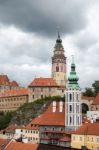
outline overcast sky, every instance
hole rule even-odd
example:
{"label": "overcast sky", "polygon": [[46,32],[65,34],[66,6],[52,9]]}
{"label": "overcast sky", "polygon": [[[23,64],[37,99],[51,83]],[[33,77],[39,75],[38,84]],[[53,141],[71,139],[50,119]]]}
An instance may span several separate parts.
{"label": "overcast sky", "polygon": [[0,73],[6,74],[12,79],[10,80],[15,80],[23,86],[27,86],[31,82],[34,77],[51,77],[51,58],[53,54],[53,49],[56,41],[57,35],[57,27],[59,27],[60,33],[62,39],[66,57],[67,57],[68,74],[70,70],[71,54],[75,56],[76,69],[79,77],[79,81],[81,88],[87,87],[91,85],[95,80],[99,80],[99,0],[0,0]]}

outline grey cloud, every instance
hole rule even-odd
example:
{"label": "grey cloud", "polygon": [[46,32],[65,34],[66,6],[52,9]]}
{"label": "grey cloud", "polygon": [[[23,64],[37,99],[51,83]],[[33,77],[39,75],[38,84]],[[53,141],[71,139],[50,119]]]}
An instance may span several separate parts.
{"label": "grey cloud", "polygon": [[31,0],[1,0],[0,3],[0,22],[5,24],[8,25],[13,25],[24,30],[28,32],[34,32],[38,34],[49,36],[52,35],[56,35],[56,27],[59,26],[62,33],[66,34],[71,33],[78,31],[86,26],[86,19],[85,15],[86,13],[86,9],[90,4],[91,2],[88,0],[86,2],[82,0],[58,0],[35,0],[37,1]]}

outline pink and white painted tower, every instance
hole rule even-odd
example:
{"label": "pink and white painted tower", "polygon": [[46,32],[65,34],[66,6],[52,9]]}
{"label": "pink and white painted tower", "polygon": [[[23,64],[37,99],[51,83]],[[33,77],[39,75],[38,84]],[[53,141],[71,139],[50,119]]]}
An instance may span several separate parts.
{"label": "pink and white painted tower", "polygon": [[60,86],[66,86],[66,58],[64,53],[64,49],[62,43],[62,39],[61,41],[60,36],[58,32],[58,37],[56,41],[56,43],[54,49],[54,53],[52,59],[52,78],[56,80],[56,83]]}

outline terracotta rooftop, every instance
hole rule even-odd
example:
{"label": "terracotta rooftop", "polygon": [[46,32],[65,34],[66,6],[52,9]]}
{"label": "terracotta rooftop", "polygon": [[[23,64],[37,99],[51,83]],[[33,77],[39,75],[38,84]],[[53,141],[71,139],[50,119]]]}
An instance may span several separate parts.
{"label": "terracotta rooftop", "polygon": [[0,97],[6,97],[19,96],[28,95],[28,89],[22,88],[24,89],[19,89],[9,90],[2,93],[0,93]]}
{"label": "terracotta rooftop", "polygon": [[27,143],[17,142],[11,141],[13,142],[9,143],[6,147],[6,150],[36,150],[38,146],[39,145]]}
{"label": "terracotta rooftop", "polygon": [[8,144],[9,140],[5,139],[0,139],[0,150],[2,150],[4,147],[5,146]]}
{"label": "terracotta rooftop", "polygon": [[12,124],[10,125],[2,131],[9,132],[15,132],[15,129],[19,127],[19,126],[15,124]]}
{"label": "terracotta rooftop", "polygon": [[65,126],[65,114],[64,103],[63,106],[63,111],[61,112],[59,112],[59,102],[57,102],[56,105],[56,110],[54,113],[52,110],[52,104],[50,104],[50,105],[46,112],[36,118],[32,120],[31,124],[40,125],[50,125],[61,126]]}
{"label": "terracotta rooftop", "polygon": [[0,85],[8,85],[9,83],[9,79],[7,75],[0,75]]}
{"label": "terracotta rooftop", "polygon": [[33,87],[38,86],[38,87],[40,86],[43,87],[41,86],[45,87],[47,86],[48,87],[57,86],[56,81],[52,78],[35,78],[30,84],[29,86],[35,86]]}
{"label": "terracotta rooftop", "polygon": [[10,81],[10,86],[19,86],[17,82],[16,81],[12,81],[11,83]]}
{"label": "terracotta rooftop", "polygon": [[94,100],[92,104],[93,105],[99,105],[99,95],[98,93]]}
{"label": "terracotta rooftop", "polygon": [[81,98],[85,100],[89,100],[90,102],[90,100],[94,100],[94,97],[83,96],[83,94]]}
{"label": "terracotta rooftop", "polygon": [[75,134],[84,135],[95,135],[99,136],[99,122],[95,122],[93,123],[86,123],[81,126],[75,133]]}

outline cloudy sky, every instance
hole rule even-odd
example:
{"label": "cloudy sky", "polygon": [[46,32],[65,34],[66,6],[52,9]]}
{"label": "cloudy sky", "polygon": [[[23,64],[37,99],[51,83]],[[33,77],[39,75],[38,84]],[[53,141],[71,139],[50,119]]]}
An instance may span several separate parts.
{"label": "cloudy sky", "polygon": [[57,36],[57,27],[59,27],[60,33],[65,51],[65,54],[67,58],[68,74],[70,70],[71,55],[75,56],[76,69],[80,79],[79,82],[82,88],[90,86],[95,80],[99,80],[99,0],[0,0],[0,73],[7,74],[13,80],[15,80],[23,86],[27,86],[31,82],[34,77],[49,77],[51,74],[51,58],[53,54],[53,49]]}

